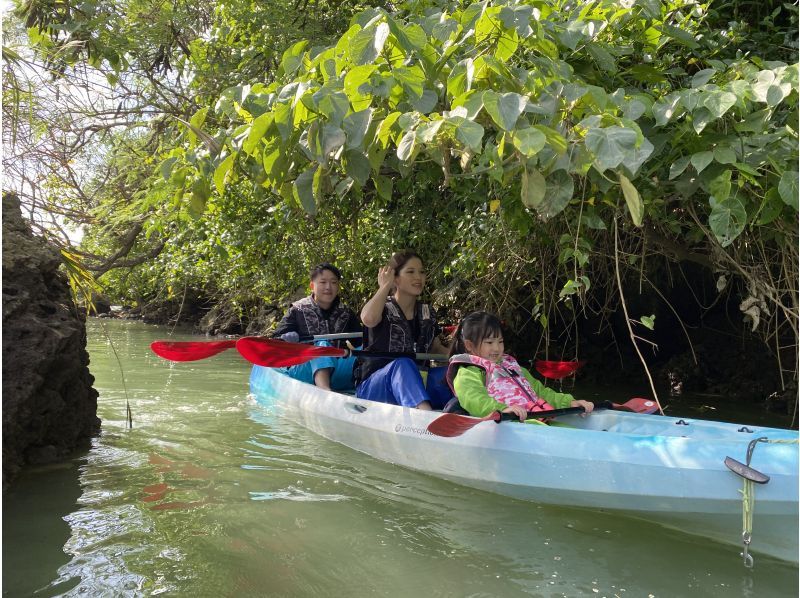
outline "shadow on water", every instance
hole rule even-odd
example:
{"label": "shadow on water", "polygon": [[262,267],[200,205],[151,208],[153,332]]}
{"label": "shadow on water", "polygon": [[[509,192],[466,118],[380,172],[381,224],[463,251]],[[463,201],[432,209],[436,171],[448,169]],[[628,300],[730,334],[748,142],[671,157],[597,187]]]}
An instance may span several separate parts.
{"label": "shadow on water", "polygon": [[[3,528],[2,532],[3,576],[3,596],[55,596],[69,590],[79,584],[80,578],[64,580],[56,586],[48,587],[59,568],[69,561],[70,557],[63,548],[72,533],[65,517],[76,510],[81,491],[79,483],[79,469],[84,462],[83,458],[77,457],[65,463],[30,468],[23,472],[3,497]],[[31,500],[31,496],[37,496],[36,500]]]}

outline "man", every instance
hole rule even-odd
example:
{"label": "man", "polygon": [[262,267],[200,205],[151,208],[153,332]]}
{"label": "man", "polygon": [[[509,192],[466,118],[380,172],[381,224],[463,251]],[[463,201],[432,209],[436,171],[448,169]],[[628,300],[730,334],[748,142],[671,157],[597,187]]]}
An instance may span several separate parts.
{"label": "man", "polygon": [[[340,287],[341,273],[334,265],[326,262],[315,266],[310,273],[310,283],[311,295],[293,303],[271,336],[290,342],[308,340],[315,335],[320,335],[349,332],[362,333],[362,328],[357,316],[352,310],[341,304],[338,296]],[[347,390],[353,388],[353,369],[355,357],[343,358],[322,357],[295,366],[281,369],[284,373],[296,379],[313,384],[328,390]],[[316,344],[330,344],[323,341]]]}

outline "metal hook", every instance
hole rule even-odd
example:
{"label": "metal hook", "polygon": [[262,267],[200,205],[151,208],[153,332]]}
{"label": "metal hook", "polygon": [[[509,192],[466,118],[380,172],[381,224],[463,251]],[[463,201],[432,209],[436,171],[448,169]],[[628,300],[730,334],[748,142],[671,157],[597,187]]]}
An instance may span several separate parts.
{"label": "metal hook", "polygon": [[751,539],[750,533],[746,531],[742,533],[743,546],[743,550],[740,554],[743,558],[743,563],[746,568],[752,569],[754,565],[754,561],[753,557],[749,553],[749,546]]}

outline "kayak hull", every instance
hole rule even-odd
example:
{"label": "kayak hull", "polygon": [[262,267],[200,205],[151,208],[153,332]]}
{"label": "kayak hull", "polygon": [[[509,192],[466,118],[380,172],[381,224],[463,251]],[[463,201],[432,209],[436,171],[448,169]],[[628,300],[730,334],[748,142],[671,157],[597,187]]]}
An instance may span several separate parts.
{"label": "kayak hull", "polygon": [[302,383],[270,369],[253,366],[249,388],[259,403],[276,409],[313,432],[378,459],[481,490],[540,503],[614,511],[741,547],[743,479],[724,466],[725,456],[745,463],[749,442],[764,436],[771,441],[756,443],[749,466],[771,477],[768,483],[756,486],[751,551],[793,562],[798,562],[798,435],[797,431],[604,410],[585,418],[573,414],[558,419],[574,427],[481,423],[458,437],[446,438],[431,434],[426,427],[442,414],[367,401]]}

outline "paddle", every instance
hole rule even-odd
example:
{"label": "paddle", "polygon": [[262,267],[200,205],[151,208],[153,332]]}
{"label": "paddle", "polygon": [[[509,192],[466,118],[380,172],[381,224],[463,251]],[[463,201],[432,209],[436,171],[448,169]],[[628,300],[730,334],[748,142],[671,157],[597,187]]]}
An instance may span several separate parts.
{"label": "paddle", "polygon": [[536,370],[544,377],[550,379],[562,379],[574,373],[587,362],[583,361],[559,361],[537,360],[535,363]]}
{"label": "paddle", "polygon": [[[151,345],[151,350],[159,356],[172,361],[192,361],[205,359],[228,349],[236,347],[236,339],[221,341],[154,341]],[[354,333],[339,333],[323,335],[318,335],[308,338],[300,338],[301,342],[309,342],[313,340],[334,340],[356,338],[360,338],[363,334],[356,332]]]}
{"label": "paddle", "polygon": [[268,367],[286,367],[303,363],[319,357],[348,357],[352,355],[371,358],[384,358],[395,359],[401,357],[408,357],[415,360],[447,360],[447,356],[439,354],[419,353],[377,352],[331,347],[308,346],[295,343],[289,343],[276,339],[268,339],[260,337],[244,337],[237,341],[236,348],[243,357],[256,365]]}
{"label": "paddle", "polygon": [[[451,413],[445,413],[432,422],[426,429],[434,435],[445,437],[452,437],[459,436],[473,427],[485,421],[518,420],[515,414],[495,411],[483,418],[479,418]],[[640,398],[634,398],[622,404],[611,403],[607,401],[595,405],[595,410],[610,409],[629,411],[646,414],[654,413],[658,408],[655,402]],[[567,414],[584,413],[584,408],[579,406],[534,412],[528,412],[528,417],[538,419]]]}

